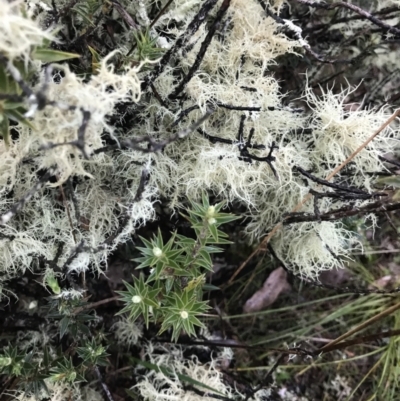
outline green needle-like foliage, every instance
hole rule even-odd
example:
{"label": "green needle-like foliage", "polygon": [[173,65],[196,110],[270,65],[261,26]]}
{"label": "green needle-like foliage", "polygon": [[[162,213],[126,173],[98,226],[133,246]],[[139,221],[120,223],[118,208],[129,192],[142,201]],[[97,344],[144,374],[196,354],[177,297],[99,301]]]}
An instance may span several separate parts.
{"label": "green needle-like foliage", "polygon": [[223,251],[214,244],[228,244],[227,234],[222,232],[218,227],[239,218],[230,214],[220,212],[224,204],[210,205],[207,198],[203,196],[202,203],[192,203],[191,208],[188,212],[189,216],[185,216],[190,223],[196,235],[195,239],[174,233],[165,244],[160,231],[150,240],[141,237],[144,247],[138,248],[143,256],[135,260],[141,263],[136,269],[150,268],[150,273],[146,280],[143,273],[137,278],[133,276],[133,286],[125,281],[126,291],[119,291],[125,306],[118,314],[128,313],[130,319],[137,320],[141,315],[147,327],[150,322],[161,324],[160,333],[172,328],[172,338],[175,342],[183,329],[189,335],[196,335],[195,327],[204,327],[198,317],[209,310],[207,303],[202,301],[205,278],[205,273],[212,270],[212,261],[210,254]]}
{"label": "green needle-like foliage", "polygon": [[124,283],[127,288],[127,291],[123,291],[117,292],[122,296],[121,300],[127,305],[117,314],[128,312],[131,319],[136,320],[142,314],[147,327],[149,325],[150,319],[150,308],[157,308],[158,304],[156,301],[156,297],[160,289],[152,289],[145,283],[143,275],[140,275],[139,279],[134,277],[134,287],[125,281]]}

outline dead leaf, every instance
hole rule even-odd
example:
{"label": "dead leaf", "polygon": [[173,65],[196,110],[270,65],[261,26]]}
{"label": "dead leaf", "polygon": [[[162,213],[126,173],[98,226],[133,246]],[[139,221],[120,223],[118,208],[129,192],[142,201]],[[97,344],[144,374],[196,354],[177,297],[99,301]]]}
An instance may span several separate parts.
{"label": "dead leaf", "polygon": [[264,283],[263,287],[259,290],[249,299],[248,299],[243,308],[244,313],[249,313],[259,311],[264,309],[271,305],[278,297],[281,292],[288,292],[291,288],[287,281],[287,273],[281,266],[272,272]]}
{"label": "dead leaf", "polygon": [[370,284],[368,288],[372,290],[379,289],[384,289],[390,285],[388,284],[392,284],[395,279],[395,277],[391,275],[386,275],[376,280],[372,283]]}

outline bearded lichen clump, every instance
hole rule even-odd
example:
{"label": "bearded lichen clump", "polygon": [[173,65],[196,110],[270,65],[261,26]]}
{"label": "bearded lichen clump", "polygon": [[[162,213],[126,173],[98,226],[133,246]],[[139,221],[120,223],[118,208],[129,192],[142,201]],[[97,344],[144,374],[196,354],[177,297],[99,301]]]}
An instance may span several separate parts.
{"label": "bearded lichen clump", "polygon": [[[307,88],[302,99],[309,111],[305,113],[288,105],[284,106],[278,83],[268,71],[279,56],[296,50],[303,43],[290,40],[281,31],[277,22],[263,14],[257,2],[231,1],[220,37],[213,40],[208,46],[200,67],[189,79],[178,107],[173,86],[174,78],[179,65],[187,76],[206,40],[207,30],[201,26],[188,43],[188,51],[176,57],[174,68],[166,67],[154,82],[154,86],[162,99],[171,99],[169,108],[159,104],[156,98],[149,102],[153,115],[146,109],[142,117],[154,115],[157,121],[157,131],[148,123],[144,129],[156,137],[171,125],[182,128],[195,123],[207,110],[213,110],[212,115],[187,140],[172,144],[161,154],[155,156],[155,165],[161,163],[169,168],[170,174],[167,178],[164,169],[155,168],[153,178],[161,192],[171,200],[172,206],[180,206],[180,197],[198,198],[205,189],[223,199],[241,203],[247,207],[249,220],[246,230],[251,241],[256,241],[275,226],[285,213],[291,212],[308,193],[311,188],[318,189],[317,185],[296,172],[296,166],[312,172],[313,176],[324,179],[362,144],[391,115],[386,109],[374,110],[349,110],[344,103],[351,91],[346,89],[337,95],[328,89],[318,97]],[[358,244],[355,234],[344,227],[342,223],[325,221],[289,225],[281,229],[271,242],[276,253],[287,266],[303,276],[314,277],[322,270],[343,266],[346,257]],[[398,131],[388,127],[373,143],[362,151],[351,163],[352,174],[348,178],[339,174],[332,180],[337,183],[343,182],[371,193],[374,174],[385,169],[379,157],[397,148]],[[320,212],[328,210],[334,205],[340,207],[347,203],[325,197],[318,201]],[[302,207],[301,212],[314,213],[314,202],[310,201]],[[356,201],[355,206],[363,205],[363,201]],[[280,9],[277,5],[270,4],[271,8]]]}
{"label": "bearded lichen clump", "polygon": [[85,387],[85,388],[81,390],[77,387],[75,388],[67,383],[62,384],[53,382],[49,380],[46,384],[49,392],[44,392],[40,394],[27,396],[27,395],[23,393],[13,398],[18,401],[39,401],[43,400],[58,401],[68,401],[72,400],[89,401],[97,401],[103,399],[101,393],[89,387]]}
{"label": "bearded lichen clump", "polygon": [[[132,176],[123,166],[116,166],[112,157],[104,154],[95,155],[92,151],[104,145],[102,137],[106,131],[112,136],[115,129],[106,122],[117,104],[128,102],[137,102],[140,97],[140,84],[137,74],[138,69],[128,67],[121,73],[116,74],[110,60],[117,51],[103,58],[96,74],[86,81],[76,75],[65,65],[52,65],[52,70],[57,71],[48,81],[49,72],[40,68],[40,62],[32,62],[26,67],[39,73],[39,81],[33,88],[34,93],[42,90],[52,104],[36,111],[29,126],[21,124],[14,127],[18,137],[8,146],[2,141],[1,146],[2,159],[1,168],[1,212],[5,215],[18,200],[24,199],[40,179],[43,171],[54,170],[54,178],[44,191],[35,193],[25,205],[21,213],[4,220],[0,245],[0,266],[3,281],[31,267],[38,258],[47,261],[53,260],[62,244],[64,252],[58,256],[58,263],[64,265],[78,244],[84,244],[94,249],[103,244],[99,252],[79,252],[68,262],[67,271],[86,271],[90,265],[99,268],[104,263],[109,252],[117,245],[117,241],[104,245],[104,241],[119,228],[118,215],[125,213],[130,201],[134,198],[140,179],[140,167]],[[18,57],[29,63],[29,53],[45,39],[54,39],[51,35],[39,27],[37,23],[23,16],[24,3],[1,1],[1,28],[5,38],[12,38],[3,42],[0,54],[7,59],[10,72],[14,58]],[[153,204],[154,188],[150,185],[144,189],[140,199],[130,211],[130,221],[118,236],[119,243],[124,241],[135,224],[140,224],[154,217]],[[86,112],[89,117],[85,127],[84,143],[82,148],[67,145],[54,147],[52,145],[75,141]],[[74,203],[59,191],[62,184],[74,192]],[[66,207],[75,218],[71,225],[71,215],[60,213],[60,206]],[[137,162],[146,163],[149,158],[137,153]],[[132,187],[125,186],[128,179]],[[75,177],[76,182],[72,184],[71,177]],[[131,152],[130,158],[134,157],[135,152]]]}
{"label": "bearded lichen clump", "polygon": [[[118,34],[118,47],[99,59],[90,77],[81,77],[65,64],[56,64],[46,70],[40,62],[31,60],[31,52],[45,40],[54,40],[52,32],[63,28],[53,23],[51,28],[44,29],[52,3],[30,2],[27,15],[24,3],[3,1],[0,13],[2,40],[0,53],[7,62],[11,73],[14,60],[23,60],[27,68],[36,72],[36,84],[31,86],[34,93],[42,93],[48,103],[43,107],[34,106],[30,100],[31,127],[21,124],[15,126],[16,137],[9,146],[1,142],[1,212],[5,214],[36,185],[46,171],[53,171],[52,178],[2,226],[0,245],[0,263],[3,282],[28,268],[37,260],[54,260],[67,271],[105,270],[108,254],[120,243],[127,240],[132,230],[155,217],[153,204],[159,196],[166,197],[173,208],[181,207],[184,198],[199,199],[204,190],[230,202],[238,202],[247,207],[248,223],[246,230],[251,241],[257,241],[299,203],[316,184],[296,172],[297,167],[311,172],[314,177],[324,178],[366,140],[388,117],[387,109],[347,111],[344,102],[350,91],[334,94],[328,90],[318,97],[307,88],[303,99],[308,105],[309,113],[285,104],[277,81],[269,71],[279,56],[296,52],[303,42],[288,38],[277,20],[268,17],[257,2],[242,1],[173,2],[170,9],[154,22],[149,38],[164,54],[159,66],[149,68],[140,63],[124,62],[124,55],[130,50],[132,37],[128,30]],[[356,244],[354,234],[340,223],[324,221],[285,225],[271,241],[275,251],[285,264],[305,276],[316,276],[320,270],[342,266],[343,259]],[[346,182],[371,193],[373,174],[384,168],[379,156],[395,149],[398,132],[389,127],[352,161],[352,173]],[[152,1],[126,2],[126,10],[143,22],[148,22]],[[129,146],[134,138],[144,138],[148,141],[167,141],[162,152],[148,152],[145,147]],[[207,27],[200,19],[195,25],[196,16],[206,6],[212,9],[208,18],[219,30],[215,38],[209,39]],[[173,134],[196,124],[207,111],[212,114],[185,139],[167,142]],[[319,200],[319,211],[329,210],[333,203],[332,198],[324,197]],[[175,43],[170,37],[176,37],[181,47],[167,58]],[[117,128],[126,118],[133,122],[129,129]],[[270,4],[271,10],[278,13],[284,2]],[[303,205],[303,212],[314,212],[313,202]],[[107,141],[113,143],[111,151],[98,151],[107,147]],[[81,14],[77,14],[77,24],[83,24]],[[340,182],[344,178],[339,174],[333,181]],[[344,203],[336,199],[335,204],[340,207]],[[356,206],[364,204],[357,199]]]}
{"label": "bearded lichen clump", "polygon": [[[158,344],[149,343],[145,350],[145,356],[154,366],[163,368],[160,371],[152,370],[142,375],[139,367],[136,372],[139,377],[138,384],[133,387],[145,400],[157,400],[162,401],[175,400],[200,401],[204,399],[201,391],[187,391],[184,384],[181,379],[183,375],[188,381],[193,380],[204,385],[205,388],[211,388],[216,392],[221,395],[228,398],[241,400],[246,398],[250,401],[264,401],[270,395],[270,391],[263,389],[258,391],[254,391],[252,398],[241,393],[236,389],[225,383],[223,379],[223,375],[220,369],[222,365],[232,359],[233,354],[231,349],[225,348],[216,354],[211,356],[211,361],[207,364],[202,364],[194,354],[190,359],[183,356],[183,349],[179,346],[165,346]],[[205,346],[205,351],[209,351]]]}
{"label": "bearded lichen clump", "polygon": [[49,31],[44,30],[40,25],[31,19],[25,17],[26,10],[22,11],[24,4],[23,0],[9,2],[2,0],[0,11],[0,35],[1,39],[0,46],[0,55],[12,61],[16,59],[21,59],[27,64],[31,58],[30,51],[36,46],[40,46],[45,39],[52,41],[55,40],[55,36]]}

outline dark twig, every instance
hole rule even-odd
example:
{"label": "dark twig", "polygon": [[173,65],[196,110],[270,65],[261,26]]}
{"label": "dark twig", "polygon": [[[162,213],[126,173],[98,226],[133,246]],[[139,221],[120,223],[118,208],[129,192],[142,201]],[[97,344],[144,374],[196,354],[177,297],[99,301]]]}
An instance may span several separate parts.
{"label": "dark twig", "polygon": [[323,2],[316,2],[309,0],[294,0],[297,2],[306,5],[310,7],[323,9],[327,10],[331,10],[337,8],[346,8],[358,14],[363,18],[367,19],[384,30],[386,32],[392,33],[396,35],[400,35],[400,29],[385,23],[370,13],[363,9],[353,4],[344,2],[338,2],[330,4]]}
{"label": "dark twig", "polygon": [[[303,33],[306,34],[316,31],[330,28],[336,24],[347,23],[351,21],[365,19],[365,17],[361,15],[351,15],[353,16],[348,16],[341,18],[333,19],[328,23],[324,23],[314,24],[313,26],[307,27],[303,29]],[[399,11],[399,7],[388,7],[386,8],[382,9],[375,12],[375,15],[382,15],[381,19],[391,19],[396,16],[386,14],[395,13]]]}
{"label": "dark twig", "polygon": [[198,69],[212,40],[221,21],[223,17],[230,5],[230,0],[224,0],[204,40],[201,45],[200,49],[193,64],[186,75],[175,89],[168,97],[168,98],[172,100],[176,98],[183,90],[186,86],[188,82],[192,79],[195,73]]}
{"label": "dark twig", "polygon": [[272,163],[275,161],[275,157],[272,154],[273,150],[278,148],[273,141],[268,156],[260,157],[249,153],[248,149],[251,145],[251,140],[254,134],[254,128],[251,129],[248,141],[244,141],[243,136],[244,127],[245,115],[242,115],[240,122],[238,134],[238,143],[240,155],[240,159],[250,163],[254,160],[255,161],[266,162],[271,169],[275,177],[278,178],[276,170]]}
{"label": "dark twig", "polygon": [[211,135],[207,133],[203,130],[201,129],[197,129],[197,132],[201,134],[201,135],[212,143],[223,143],[232,145],[237,143],[236,141],[229,139],[219,137]]}
{"label": "dark twig", "polygon": [[285,354],[282,353],[277,359],[274,364],[268,371],[264,378],[264,382],[267,382],[267,384],[270,379],[272,385],[273,381],[272,375],[283,361],[285,357]]}
{"label": "dark twig", "polygon": [[105,249],[114,242],[116,238],[123,233],[123,232],[129,224],[132,218],[131,215],[132,209],[135,203],[139,202],[143,197],[144,192],[147,184],[150,177],[149,170],[146,168],[142,170],[140,181],[134,199],[128,206],[122,222],[116,232],[109,237],[100,245],[96,249],[92,249],[93,252],[97,252],[101,251]]}
{"label": "dark twig", "polygon": [[20,200],[15,203],[9,211],[0,216],[0,225],[4,225],[20,211],[24,206],[34,195],[38,191],[45,185],[47,181],[49,181],[51,177],[55,175],[56,171],[54,167],[51,167],[37,182],[32,188],[32,189],[25,194]]}
{"label": "dark twig", "polygon": [[395,337],[400,335],[400,330],[389,330],[387,331],[381,332],[369,335],[357,337],[353,339],[345,341],[340,342],[324,349],[324,353],[330,352],[336,350],[341,350],[346,348],[352,345],[364,344],[370,342],[379,340],[385,338]]}
{"label": "dark twig", "polygon": [[70,211],[69,207],[65,194],[63,187],[63,185],[60,185],[59,188],[61,195],[63,204],[66,211],[72,234],[75,244],[77,243],[77,239],[75,234],[74,227],[72,220]]}
{"label": "dark twig", "polygon": [[104,381],[101,373],[97,365],[94,369],[95,371],[99,381],[100,382],[105,393],[109,401],[114,401],[113,397],[110,392],[107,385]]}
{"label": "dark twig", "polygon": [[193,35],[194,35],[202,24],[206,22],[206,17],[215,5],[217,2],[217,0],[206,0],[198,12],[188,26],[184,33],[177,39],[175,43],[163,56],[158,64],[152,72],[144,78],[142,85],[142,91],[145,91],[151,82],[154,82],[163,71],[168,64],[171,58],[177,51],[185,46]]}
{"label": "dark twig", "polygon": [[282,224],[287,225],[295,223],[307,222],[324,221],[334,221],[342,219],[348,217],[356,216],[360,216],[371,213],[384,213],[400,209],[400,203],[384,203],[379,201],[377,202],[371,203],[362,207],[351,207],[347,206],[339,209],[334,209],[319,215],[315,215],[307,213],[290,213],[285,215]]}
{"label": "dark twig", "polygon": [[150,84],[150,86],[152,91],[155,97],[161,105],[167,109],[168,109],[168,106],[165,101],[164,101],[154,85],[152,81]]}
{"label": "dark twig", "polygon": [[[222,341],[208,340],[204,341],[188,339],[180,338],[177,343],[178,344],[186,345],[191,346],[204,346],[212,348],[221,347],[240,349],[258,350],[262,351],[277,352],[287,355],[293,354],[300,355],[308,355],[311,353],[305,349],[298,347],[291,348],[287,349],[266,347],[262,346],[256,346],[239,343],[233,340],[220,340]],[[168,343],[172,343],[171,339],[165,339],[156,337],[151,339],[153,342]]]}
{"label": "dark twig", "polygon": [[71,177],[69,177],[66,182],[67,188],[68,190],[68,194],[70,197],[74,206],[74,209],[76,221],[78,225],[79,226],[81,222],[81,218],[78,200],[75,195],[75,192],[72,183]]}
{"label": "dark twig", "polygon": [[390,159],[384,156],[379,156],[379,158],[380,160],[388,163],[400,168],[400,162]]}
{"label": "dark twig", "polygon": [[172,127],[176,126],[178,123],[192,111],[200,108],[199,107],[198,105],[194,105],[190,107],[185,109],[180,112],[177,118],[171,126]]}
{"label": "dark twig", "polygon": [[159,19],[166,11],[169,7],[173,0],[168,0],[168,1],[164,6],[158,13],[153,20],[149,26],[149,29],[151,29],[156,23]]}
{"label": "dark twig", "polygon": [[58,269],[57,268],[57,264],[59,260],[62,255],[65,244],[63,243],[58,243],[57,248],[57,250],[53,260],[47,261],[46,262],[49,266],[51,268],[54,270]]}
{"label": "dark twig", "polygon": [[[85,159],[89,159],[89,156],[86,151],[85,146],[85,133],[90,119],[91,113],[83,108],[80,108],[83,116],[82,122],[78,130],[78,138],[75,140],[69,142],[57,143],[48,142],[48,143],[40,148],[42,150],[47,150],[55,148],[60,146],[64,146],[68,145],[75,146],[82,154]],[[67,109],[71,110],[75,110],[75,106],[72,106]]]}
{"label": "dark twig", "polygon": [[231,110],[242,111],[252,111],[257,112],[261,111],[261,107],[255,107],[241,106],[237,106],[226,104],[225,104],[218,102],[217,101],[216,106],[227,109]]}
{"label": "dark twig", "polygon": [[354,187],[348,187],[341,185],[333,183],[324,179],[322,179],[313,175],[305,170],[299,166],[295,166],[296,170],[309,179],[321,185],[338,190],[339,191],[363,195],[367,195],[371,197],[374,196],[385,196],[388,194],[384,193],[378,193],[370,194],[364,191]]}
{"label": "dark twig", "polygon": [[296,26],[289,21],[287,21],[275,14],[270,10],[268,5],[262,0],[257,0],[258,2],[269,17],[273,18],[276,22],[292,32],[295,37],[301,44],[301,45],[307,53],[317,60],[323,63],[332,64],[336,64],[340,63],[347,64],[352,64],[355,60],[340,59],[334,60],[325,58],[314,51],[310,46],[303,38],[301,34],[301,28]]}

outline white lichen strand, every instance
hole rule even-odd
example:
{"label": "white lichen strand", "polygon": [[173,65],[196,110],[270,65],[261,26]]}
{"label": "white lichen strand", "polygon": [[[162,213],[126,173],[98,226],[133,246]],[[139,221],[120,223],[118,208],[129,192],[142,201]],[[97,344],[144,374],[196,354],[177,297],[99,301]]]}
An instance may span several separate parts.
{"label": "white lichen strand", "polygon": [[126,317],[121,317],[112,327],[114,330],[116,339],[118,343],[125,347],[129,348],[137,344],[143,333],[143,327],[139,324]]}
{"label": "white lichen strand", "polygon": [[[173,369],[177,373],[186,375],[200,382],[229,397],[234,394],[234,390],[222,382],[222,374],[218,369],[218,360],[213,360],[207,365],[202,365],[195,359],[185,361],[182,351],[179,347],[165,347],[151,344],[147,347],[146,354],[151,363]],[[145,376],[135,387],[144,399],[157,399],[160,401],[165,401],[173,399],[184,399],[188,401],[199,401],[203,397],[191,391],[186,391],[178,377],[172,377],[150,371]],[[158,355],[153,351],[158,351]]]}
{"label": "white lichen strand", "polygon": [[223,348],[221,352],[215,353],[211,353],[211,359],[209,363],[202,364],[196,356],[189,358],[185,357],[183,353],[184,349],[179,346],[172,345],[168,346],[150,343],[145,348],[145,355],[152,364],[163,367],[175,372],[175,375],[166,375],[162,372],[157,372],[153,370],[149,370],[143,375],[141,375],[139,381],[134,387],[144,399],[149,400],[168,401],[173,400],[200,401],[205,400],[203,396],[193,391],[186,389],[184,383],[179,379],[178,375],[184,375],[203,384],[212,388],[217,392],[228,398],[234,398],[240,400],[248,399],[250,401],[261,401],[265,395],[269,394],[269,390],[261,390],[255,393],[253,397],[249,398],[239,392],[237,388],[232,387],[224,381],[224,376],[221,370],[223,363],[233,357],[232,349]]}
{"label": "white lichen strand", "polygon": [[38,23],[31,19],[24,17],[25,6],[24,1],[20,0],[14,1],[0,0],[0,35],[1,39],[0,44],[0,53],[8,59],[12,61],[17,58],[22,58],[25,64],[28,64],[30,57],[30,53],[32,49],[43,44],[44,39],[51,41],[56,40],[55,36],[50,32],[41,28]]}

